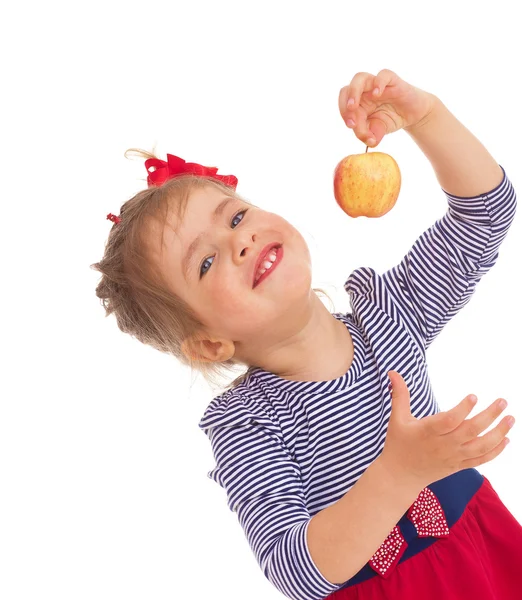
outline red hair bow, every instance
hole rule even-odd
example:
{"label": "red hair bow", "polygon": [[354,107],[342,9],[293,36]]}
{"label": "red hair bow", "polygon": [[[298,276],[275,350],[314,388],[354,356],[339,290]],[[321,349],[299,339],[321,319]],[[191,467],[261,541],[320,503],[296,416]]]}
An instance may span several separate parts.
{"label": "red hair bow", "polygon": [[[145,160],[145,166],[148,173],[147,182],[149,187],[154,186],[160,186],[167,180],[179,175],[188,174],[193,174],[199,176],[204,176],[214,178],[235,189],[239,180],[234,175],[223,176],[217,174],[218,168],[214,167],[206,167],[196,163],[189,163],[179,157],[167,153],[167,162],[160,159],[152,158]],[[155,167],[152,171],[150,167]]]}
{"label": "red hair bow", "polygon": [[106,218],[116,224],[120,223],[121,219],[117,216],[111,213],[109,213]]}

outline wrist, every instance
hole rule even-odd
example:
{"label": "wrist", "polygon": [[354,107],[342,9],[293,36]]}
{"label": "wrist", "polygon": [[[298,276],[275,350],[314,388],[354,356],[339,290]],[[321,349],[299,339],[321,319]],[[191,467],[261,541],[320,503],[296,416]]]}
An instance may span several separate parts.
{"label": "wrist", "polygon": [[400,485],[401,489],[406,491],[414,497],[414,500],[418,495],[430,482],[427,482],[420,477],[416,476],[410,471],[403,469],[397,464],[393,462],[389,463],[384,452],[374,461],[375,469],[380,471],[382,477],[388,478],[391,483],[391,488],[394,485]]}
{"label": "wrist", "polygon": [[424,96],[425,111],[423,116],[417,123],[403,128],[409,135],[414,134],[436,119],[441,110],[444,106],[440,99],[433,94],[426,92],[422,92]]}

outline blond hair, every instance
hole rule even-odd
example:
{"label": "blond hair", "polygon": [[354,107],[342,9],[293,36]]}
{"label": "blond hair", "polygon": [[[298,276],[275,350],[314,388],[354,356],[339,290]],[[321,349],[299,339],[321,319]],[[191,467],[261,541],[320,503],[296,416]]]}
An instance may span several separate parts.
{"label": "blond hair", "polygon": [[[168,289],[147,250],[147,236],[149,223],[162,217],[163,227],[172,208],[182,220],[192,190],[210,186],[251,205],[229,186],[213,178],[190,175],[179,175],[158,186],[153,186],[139,192],[121,206],[119,223],[112,226],[106,244],[103,258],[90,267],[100,272],[102,276],[96,288],[96,293],[106,311],[106,316],[114,313],[119,329],[161,352],[172,355],[180,362],[202,375],[211,388],[231,389],[240,383],[255,366],[248,367],[234,358],[221,362],[200,362],[185,354],[182,349],[182,342],[189,338],[199,339],[205,328],[187,303]],[[129,153],[145,158],[157,158],[156,154],[139,149],[131,148],[124,153],[127,158]],[[326,296],[333,303],[329,295],[320,288],[313,288],[314,292]],[[230,383],[230,375],[238,373],[238,367],[242,368],[241,374]]]}

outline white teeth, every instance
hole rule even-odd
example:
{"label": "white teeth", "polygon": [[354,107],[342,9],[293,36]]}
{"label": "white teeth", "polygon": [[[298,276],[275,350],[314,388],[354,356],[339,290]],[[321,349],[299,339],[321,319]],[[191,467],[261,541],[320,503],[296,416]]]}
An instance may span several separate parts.
{"label": "white teeth", "polygon": [[256,281],[260,278],[262,274],[266,272],[271,267],[273,263],[276,259],[277,258],[277,254],[276,249],[273,249],[267,256],[267,257],[260,266],[256,275]]}

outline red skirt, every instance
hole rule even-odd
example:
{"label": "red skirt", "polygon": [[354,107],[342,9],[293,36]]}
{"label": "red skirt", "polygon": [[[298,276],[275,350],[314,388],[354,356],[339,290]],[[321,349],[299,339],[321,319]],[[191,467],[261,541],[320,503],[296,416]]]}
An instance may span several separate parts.
{"label": "red skirt", "polygon": [[488,480],[485,476],[483,483],[469,502],[457,522],[451,527],[449,536],[437,540],[424,550],[397,564],[388,578],[383,578],[377,574],[370,579],[339,590],[328,596],[328,600],[522,600],[522,527],[500,499]]}

